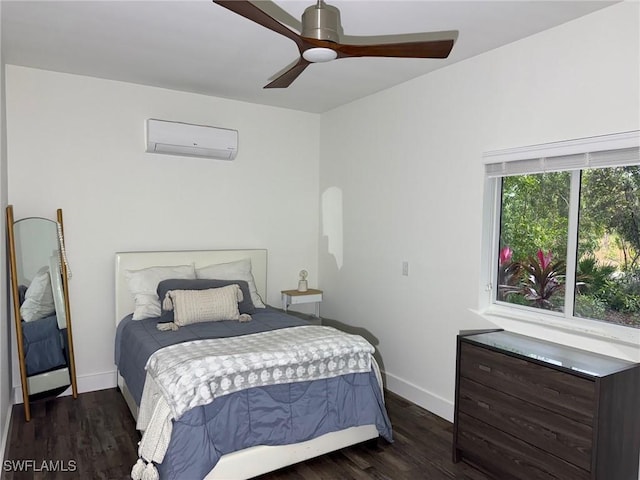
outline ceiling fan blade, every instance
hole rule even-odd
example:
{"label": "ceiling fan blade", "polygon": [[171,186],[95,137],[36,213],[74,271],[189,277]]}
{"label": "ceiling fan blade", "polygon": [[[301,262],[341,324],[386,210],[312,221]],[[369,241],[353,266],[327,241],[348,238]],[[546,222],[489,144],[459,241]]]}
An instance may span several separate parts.
{"label": "ceiling fan blade", "polygon": [[295,32],[291,30],[279,22],[249,1],[241,0],[213,0],[213,2],[223,7],[260,25],[284,36],[294,41],[298,46],[299,50],[303,50],[304,42],[300,36]]}
{"label": "ceiling fan blade", "polygon": [[287,88],[306,68],[310,63],[301,56],[299,60],[296,64],[274,80],[262,88]]}
{"label": "ceiling fan blade", "polygon": [[386,57],[409,58],[447,58],[452,50],[454,43],[454,39],[441,40],[417,42],[411,42],[369,45],[357,45],[335,44],[332,48],[338,52],[338,58],[353,57]]}
{"label": "ceiling fan blade", "polygon": [[443,40],[452,40],[457,41],[459,34],[458,30],[450,30],[448,31],[442,31],[420,32],[382,35],[364,36],[359,36],[345,35],[341,36],[341,43],[352,45],[370,45],[391,44],[417,42],[425,42]]}

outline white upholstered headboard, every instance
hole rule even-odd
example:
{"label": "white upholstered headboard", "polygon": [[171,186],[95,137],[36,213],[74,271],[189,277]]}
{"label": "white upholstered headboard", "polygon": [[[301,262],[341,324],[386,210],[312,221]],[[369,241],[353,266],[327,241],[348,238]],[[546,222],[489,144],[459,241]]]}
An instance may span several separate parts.
{"label": "white upholstered headboard", "polygon": [[164,266],[183,265],[193,263],[197,269],[209,265],[231,262],[247,258],[251,258],[252,272],[255,280],[257,291],[266,304],[267,260],[267,250],[263,249],[254,250],[219,250],[197,251],[167,251],[145,252],[120,252],[115,254],[115,321],[116,325],[127,315],[134,311],[134,300],[129,290],[125,276],[125,270],[136,270],[156,266]]}

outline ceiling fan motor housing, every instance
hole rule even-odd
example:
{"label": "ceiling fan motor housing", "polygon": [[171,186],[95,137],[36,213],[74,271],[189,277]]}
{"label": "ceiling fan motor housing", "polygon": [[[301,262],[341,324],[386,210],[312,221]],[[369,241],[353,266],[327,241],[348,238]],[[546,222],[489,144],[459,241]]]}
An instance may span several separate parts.
{"label": "ceiling fan motor housing", "polygon": [[329,41],[339,43],[341,32],[340,13],[337,8],[326,4],[322,1],[319,1],[318,4],[306,8],[302,16],[302,31],[301,36],[303,37]]}

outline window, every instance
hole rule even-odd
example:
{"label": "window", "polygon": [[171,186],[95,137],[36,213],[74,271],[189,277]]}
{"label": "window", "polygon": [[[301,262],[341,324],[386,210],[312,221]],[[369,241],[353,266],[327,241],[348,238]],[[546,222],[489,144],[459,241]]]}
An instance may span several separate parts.
{"label": "window", "polygon": [[560,317],[579,322],[584,318],[640,329],[640,153],[638,132],[623,134],[485,154],[488,184],[494,195],[494,240],[491,244],[492,303],[501,307]]}

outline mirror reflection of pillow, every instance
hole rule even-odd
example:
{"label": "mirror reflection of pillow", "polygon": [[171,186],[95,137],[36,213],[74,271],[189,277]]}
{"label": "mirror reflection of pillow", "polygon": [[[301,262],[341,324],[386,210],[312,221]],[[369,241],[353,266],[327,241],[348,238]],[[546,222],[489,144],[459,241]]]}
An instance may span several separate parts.
{"label": "mirror reflection of pillow", "polygon": [[39,271],[27,289],[24,302],[20,308],[20,313],[23,320],[27,322],[38,320],[55,314],[55,307],[49,271],[46,267]]}

